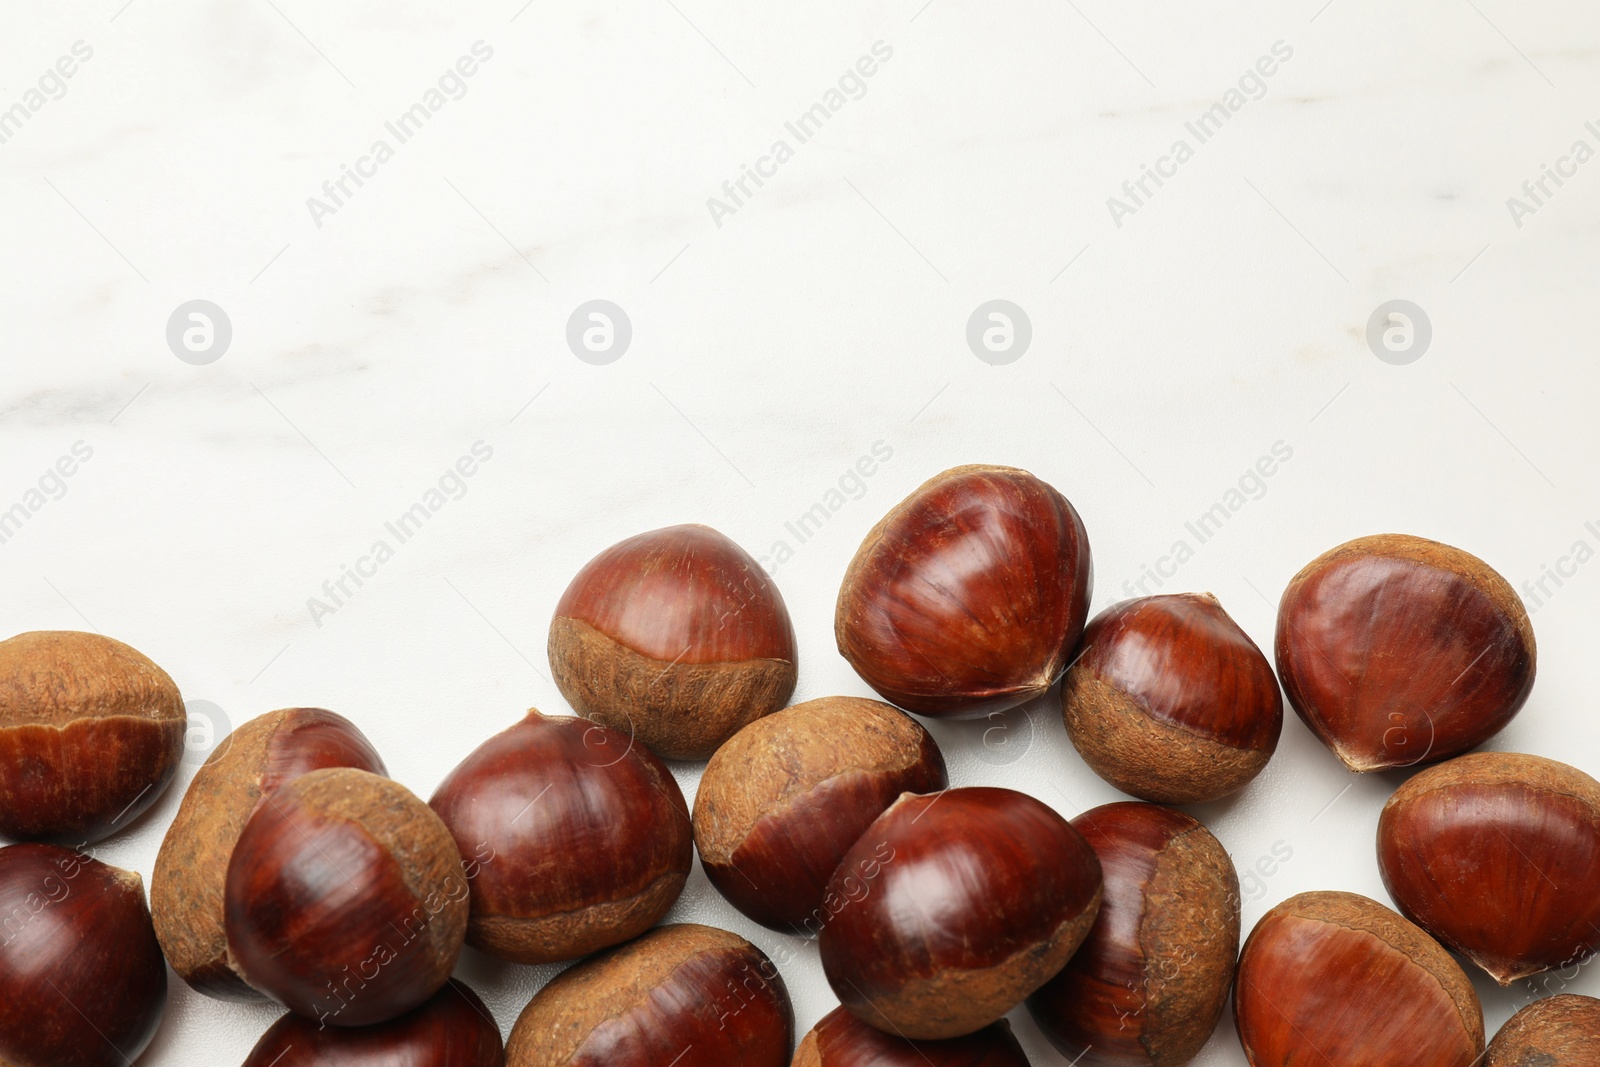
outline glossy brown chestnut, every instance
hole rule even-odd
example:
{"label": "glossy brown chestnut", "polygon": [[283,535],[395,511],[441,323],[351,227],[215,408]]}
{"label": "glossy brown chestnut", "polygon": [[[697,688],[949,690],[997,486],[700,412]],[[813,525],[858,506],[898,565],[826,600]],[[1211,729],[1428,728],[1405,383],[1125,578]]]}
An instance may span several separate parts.
{"label": "glossy brown chestnut", "polygon": [[1234,1009],[1239,1036],[1252,1067],[1421,1067],[1475,1067],[1485,1048],[1481,1006],[1469,979],[1448,953],[1418,927],[1368,897],[1342,892],[1312,892],[1293,897],[1268,912],[1250,934],[1239,962]]}
{"label": "glossy brown chestnut", "polygon": [[711,927],[687,924],[661,927],[628,944],[585,961],[561,973],[535,996],[517,1020],[507,1048],[508,1067],[786,1067],[793,1041],[793,1016],[788,994],[778,970],[760,950],[739,936]]}
{"label": "glossy brown chestnut", "polygon": [[820,936],[820,954],[827,979],[844,1006],[859,1018],[890,1033],[916,1040],[945,1039],[972,1033],[998,1020],[1058,972],[1085,938],[1101,903],[1102,873],[1094,851],[1065,819],[1035,798],[1007,789],[976,787],[925,795],[904,794],[867,829],[833,874],[823,901],[830,918]]}
{"label": "glossy brown chestnut", "polygon": [[442,783],[429,804],[449,829],[468,864],[472,896],[467,942],[496,957],[529,965],[573,959],[631,939],[656,924],[680,895],[693,862],[692,834],[686,804],[676,781],[657,757],[625,736],[581,717],[546,717],[536,710],[471,753]]}
{"label": "glossy brown chestnut", "polygon": [[1447,945],[1479,965],[1502,985],[1554,967],[1578,963],[1600,948],[1600,782],[1569,766],[1537,756],[1503,753],[1476,753],[1427,769],[1401,786],[1386,804],[1379,822],[1378,858],[1385,885],[1403,913]]}
{"label": "glossy brown chestnut", "polygon": [[1361,538],[1337,547],[1312,561],[1291,581],[1280,602],[1276,639],[1277,671],[1293,707],[1310,728],[1352,771],[1367,771],[1437,762],[1472,749],[1499,732],[1523,706],[1534,682],[1536,661],[1535,637],[1524,605],[1505,579],[1477,557],[1444,544],[1412,536],[1389,534]]}
{"label": "glossy brown chestnut", "polygon": [[694,808],[694,832],[703,867],[712,884],[745,915],[775,930],[814,936],[826,925],[828,911],[822,906],[828,880],[862,832],[903,792],[932,793],[948,785],[944,761],[928,731],[906,714],[879,701],[849,697],[826,697],[796,705],[748,725],[714,754],[701,779]]}
{"label": "glossy brown chestnut", "polygon": [[165,1011],[167,975],[138,874],[113,868],[79,853],[48,845],[26,844],[0,848],[0,1063],[8,1067],[124,1067],[138,1059],[155,1034]]}
{"label": "glossy brown chestnut", "polygon": [[100,840],[129,824],[153,804],[170,784],[182,755],[187,714],[177,686],[162,669],[128,644],[95,634],[64,631],[39,631],[22,634],[0,643],[0,835],[75,845]]}
{"label": "glossy brown chestnut", "polygon": [[1029,1060],[1004,1019],[970,1035],[941,1041],[914,1041],[885,1033],[863,1022],[841,1007],[824,1016],[800,1043],[790,1067],[1029,1067]]}
{"label": "glossy brown chestnut", "polygon": [[1071,820],[1097,854],[1104,874],[1104,900],[1087,938],[1062,971],[1028,999],[1028,1008],[1051,1043],[1072,1061],[1105,1067],[1177,1067],[1192,1060],[1209,1040],[1221,1017],[1232,984],[1240,937],[1240,902],[1238,878],[1226,850],[1204,826],[1184,813],[1153,804],[1122,802],[1096,807]]}
{"label": "glossy brown chestnut", "polygon": [[503,1067],[504,1055],[501,1034],[489,1010],[467,985],[452,979],[421,1007],[379,1026],[356,1028],[321,1027],[317,1022],[291,1013],[280,1018],[259,1040],[242,1067]]}
{"label": "glossy brown chestnut", "polygon": [[384,763],[362,733],[344,717],[323,709],[295,708],[271,712],[247,722],[222,742],[197,772],[162,843],[153,872],[150,895],[156,932],[173,971],[200,992],[226,1000],[252,1000],[261,998],[234,970],[227,959],[224,894],[229,859],[248,818],[267,796],[287,782],[313,770],[348,766],[384,775]]}
{"label": "glossy brown chestnut", "polygon": [[1584,996],[1564,994],[1538,1000],[1518,1011],[1502,1028],[1489,1045],[1484,1067],[1593,1067],[1600,1062],[1600,1000]]}
{"label": "glossy brown chestnut", "polygon": [[836,605],[835,634],[840,653],[869,685],[888,701],[915,713],[937,717],[975,717],[1017,706],[1045,692],[1061,675],[1084,629],[1092,587],[1091,553],[1083,523],[1067,498],[1030,473],[1012,467],[973,465],[953,468],[929,480],[888,513],[866,536],[847,570]]}
{"label": "glossy brown chestnut", "polygon": [[796,684],[796,640],[786,607],[774,583],[751,556],[723,534],[702,525],[682,525],[641,534],[612,546],[590,561],[571,582],[558,604],[549,635],[548,656],[558,688],[579,714],[635,739],[665,759],[704,760],[745,724],[785,706]]}
{"label": "glossy brown chestnut", "polygon": [[1065,724],[1076,749],[1099,775],[1126,793],[1163,804],[1212,801],[1242,788],[1262,770],[1275,751],[1282,725],[1282,697],[1267,658],[1210,594],[1174,594],[1125,601],[1103,611],[1087,627],[1077,656],[1065,677],[1062,690]]}
{"label": "glossy brown chestnut", "polygon": [[341,768],[312,771],[278,788],[247,822],[230,858],[225,885],[225,922],[230,958],[248,984],[301,1015],[332,1026],[366,1026],[386,1022],[422,1004],[445,984],[458,958],[467,926],[469,891],[462,860],[447,829],[430,808],[397,783],[363,770]]}

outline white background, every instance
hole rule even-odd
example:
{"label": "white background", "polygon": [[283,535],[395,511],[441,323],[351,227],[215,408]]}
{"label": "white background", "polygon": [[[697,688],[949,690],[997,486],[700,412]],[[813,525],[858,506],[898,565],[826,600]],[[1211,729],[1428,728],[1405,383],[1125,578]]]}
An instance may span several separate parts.
{"label": "white background", "polygon": [[[1099,608],[1114,601],[1280,440],[1294,455],[1163,588],[1212,591],[1264,648],[1285,581],[1317,553],[1355,535],[1401,530],[1477,552],[1520,587],[1600,530],[1595,431],[1600,162],[1588,164],[1518,226],[1505,202],[1600,120],[1600,16],[1574,0],[1524,6],[1500,0],[1165,3],[861,0],[760,6],[717,0],[469,4],[107,1],[0,8],[0,108],[11,106],[80,39],[94,55],[0,150],[0,510],[17,502],[79,440],[94,456],[0,548],[5,630],[91,627],[133,643],[235,724],[282,705],[325,705],[357,721],[401,780],[425,798],[457,760],[531,706],[564,712],[543,654],[548,617],[568,578],[597,550],[638,531],[691,520],[713,525],[762,557],[786,539],[794,555],[775,571],[801,640],[800,698],[867,691],[832,647],[836,583],[862,535],[883,512],[937,470],[968,461],[1026,466],[1069,495],[1091,531]],[[1293,853],[1246,903],[1246,929],[1273,903],[1305,889],[1349,888],[1386,900],[1372,857],[1376,815],[1398,776],[1350,777],[1291,714],[1276,759],[1237,799],[1196,809],[1245,870],[1280,842]],[[1531,702],[1495,745],[1600,768],[1593,674],[1600,564],[1584,563],[1535,613],[1541,669]],[[1052,696],[983,744],[985,725],[935,727],[956,782],[1023,788],[1068,814],[1117,798],[1070,750]],[[276,1013],[209,1002],[177,983],[146,1065],[237,1064]],[[1119,228],[1105,204],[1279,40],[1294,50],[1266,87]],[[427,527],[333,614],[314,620],[307,604],[480,439],[494,455]],[[305,205],[481,39],[494,58],[320,228]],[[894,56],[720,228],[705,204],[881,39]],[[216,302],[232,318],[232,347],[207,367],[182,363],[165,344],[167,316],[196,297]],[[1432,320],[1432,346],[1409,366],[1380,362],[1363,339],[1373,309],[1394,298],[1417,302]],[[564,343],[567,316],[595,297],[626,308],[634,342],[612,365],[582,363]],[[979,361],[963,336],[974,307],[1000,297],[1026,309],[1033,345],[1006,367]],[[469,953],[461,969],[507,1028],[552,969],[501,966]],[[785,530],[880,440],[894,456],[803,545]],[[192,765],[147,817],[99,853],[147,876]],[[775,953],[783,941],[724,906],[697,870],[672,917],[728,926]],[[811,946],[785,968],[802,1032],[834,1005]],[[1535,992],[1480,984],[1491,1029]],[[1013,1020],[1035,1064],[1063,1064],[1020,1011]],[[1227,1021],[1198,1063],[1244,1063]],[[691,797],[699,767],[674,768]],[[1589,972],[1567,988],[1600,994]]]}

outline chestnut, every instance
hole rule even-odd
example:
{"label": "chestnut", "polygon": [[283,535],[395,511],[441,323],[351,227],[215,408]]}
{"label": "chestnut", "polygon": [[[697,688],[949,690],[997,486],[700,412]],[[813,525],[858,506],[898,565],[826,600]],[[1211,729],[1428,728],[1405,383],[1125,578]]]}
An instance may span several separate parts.
{"label": "chestnut", "polygon": [[534,709],[520,722],[476,748],[443,782],[429,803],[453,836],[470,872],[471,911],[466,941],[498,958],[530,965],[574,959],[638,936],[657,922],[680,896],[693,862],[692,835],[686,805],[676,781],[659,759],[624,735],[579,717],[546,717]]}
{"label": "chestnut", "polygon": [[823,903],[830,917],[818,940],[824,972],[843,1005],[859,1018],[890,1033],[915,1040],[944,1039],[970,1034],[996,1021],[1056,974],[1083,941],[1101,904],[1101,863],[1079,832],[1050,807],[1027,795],[1003,788],[971,787],[924,795],[904,794],[875,821],[849,851],[830,879]]}
{"label": "chestnut", "polygon": [[252,1050],[242,1067],[504,1067],[504,1054],[501,1033],[488,1008],[471,988],[453,978],[424,1004],[406,1014],[378,1026],[358,1028],[326,1027],[290,1012],[269,1028]]}
{"label": "chestnut", "polygon": [[1028,999],[1028,1008],[1051,1044],[1074,1062],[1107,1067],[1178,1067],[1195,1058],[1217,1028],[1232,985],[1240,935],[1240,885],[1227,851],[1205,827],[1186,814],[1154,804],[1119,802],[1092,809],[1071,820],[1097,855],[1104,873],[1104,899],[1088,937],[1062,970]]}
{"label": "chestnut", "polygon": [[694,810],[694,835],[708,880],[743,914],[772,929],[815,936],[828,919],[823,900],[828,880],[848,850],[876,818],[903,792],[927,793],[944,789],[948,783],[943,758],[927,730],[905,713],[873,699],[826,696],[791,707],[747,725],[712,756],[699,785]]}
{"label": "chestnut", "polygon": [[1483,561],[1460,549],[1418,537],[1387,534],[1355,539],[1316,558],[1295,576],[1281,598],[1276,635],[1277,670],[1292,706],[1318,738],[1353,771],[1363,772],[1441,761],[1475,748],[1504,728],[1525,703],[1535,679],[1536,647],[1529,615],[1509,583]]}
{"label": "chestnut", "polygon": [[0,836],[84,845],[118,832],[150,807],[169,786],[182,756],[187,714],[177,686],[166,672],[134,648],[98,634],[63,631],[35,631],[0,642]]}
{"label": "chestnut", "polygon": [[385,765],[364,735],[344,717],[319,708],[293,708],[270,712],[245,723],[216,748],[196,773],[158,852],[149,893],[156,932],[170,966],[184,981],[206,995],[228,1000],[254,1000],[262,995],[245,984],[227,959],[224,894],[228,861],[250,814],[279,786],[313,770],[345,766],[384,775]]}
{"label": "chestnut", "polygon": [[1594,1067],[1600,1055],[1600,1001],[1586,996],[1564,994],[1537,1000],[1518,1011],[1501,1029],[1489,1045],[1484,1067]]}
{"label": "chestnut", "polygon": [[166,969],[145,902],[142,882],[138,874],[113,868],[86,855],[51,845],[21,844],[0,849],[0,1064],[10,1067],[124,1067],[139,1058],[157,1031],[165,1010],[167,984]]}
{"label": "chestnut", "polygon": [[560,974],[534,996],[513,1027],[507,1050],[507,1067],[727,1067],[787,1067],[793,1039],[793,1014],[786,987],[776,967],[758,948],[734,934],[698,924],[661,926],[633,942],[582,962]]}
{"label": "chestnut", "polygon": [[1239,962],[1233,1006],[1239,1037],[1252,1067],[1298,1067],[1303,1064],[1351,1067],[1474,1067],[1485,1049],[1481,1006],[1469,979],[1449,954],[1422,930],[1374,900],[1349,892],[1310,892],[1293,897],[1269,911],[1250,933]]}
{"label": "chestnut", "polygon": [[788,611],[775,585],[752,557],[723,534],[702,525],[680,525],[637,535],[606,549],[583,567],[560,598],[550,629],[548,651],[555,683],[577,713],[635,739],[665,759],[702,760],[746,724],[786,705],[797,681],[796,641]]}
{"label": "chestnut", "polygon": [[1403,914],[1504,984],[1553,967],[1577,963],[1600,948],[1600,782],[1570,766],[1537,756],[1506,753],[1470,754],[1423,771],[1402,785],[1386,803],[1378,824],[1378,860],[1385,886]]}
{"label": "chestnut", "polygon": [[1128,600],[1104,610],[1086,628],[1077,658],[1065,675],[1062,690],[1064,718],[1072,742],[1096,774],[1128,794],[1160,803],[1191,803],[1215,800],[1241,789],[1262,770],[1275,751],[1282,725],[1282,700],[1276,678],[1264,654],[1210,594],[1173,594]]}
{"label": "chestnut", "polygon": [[225,924],[230,958],[247,983],[295,1012],[325,1025],[366,1026],[388,1021],[420,1005],[443,986],[459,957],[467,925],[469,892],[461,858],[448,831],[433,811],[402,786],[376,774],[348,767],[312,771],[276,789],[248,820],[229,860],[225,885]]}
{"label": "chestnut", "polygon": [[791,1067],[1029,1067],[1029,1060],[1004,1019],[970,1035],[941,1041],[914,1041],[885,1033],[863,1022],[841,1007],[824,1016],[799,1044]]}
{"label": "chestnut", "polygon": [[1067,498],[1027,471],[1002,466],[970,465],[948,470],[925,483],[887,514],[866,536],[846,571],[836,606],[835,635],[840,653],[872,688],[893,704],[919,714],[936,717],[976,717],[1014,707],[1045,692],[1060,677],[1079,640],[1087,616],[1092,584],[1090,548],[1083,523]]}

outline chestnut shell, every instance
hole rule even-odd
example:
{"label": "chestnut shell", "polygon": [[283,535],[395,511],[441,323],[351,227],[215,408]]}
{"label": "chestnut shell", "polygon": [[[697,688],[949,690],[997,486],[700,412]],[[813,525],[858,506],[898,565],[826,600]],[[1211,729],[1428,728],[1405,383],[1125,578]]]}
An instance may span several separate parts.
{"label": "chestnut shell", "polygon": [[430,801],[468,862],[472,897],[467,942],[498,958],[531,965],[573,959],[631,939],[653,926],[679,897],[693,863],[693,841],[686,803],[675,780],[659,759],[627,737],[581,717],[548,717],[531,710],[525,719],[482,744],[449,774]]}
{"label": "chestnut shell", "polygon": [[385,1024],[360,1028],[321,1027],[317,1022],[291,1013],[280,1018],[257,1042],[242,1067],[504,1067],[503,1039],[490,1011],[471,988],[453,978],[423,1005]]}
{"label": "chestnut shell", "polygon": [[853,697],[824,697],[790,707],[749,724],[713,755],[700,782],[694,809],[694,830],[702,865],[711,883],[743,914],[772,929],[814,936],[827,922],[823,902],[828,880],[846,853],[872,822],[903,792],[932,793],[948,785],[944,760],[928,731],[907,714],[879,701]]}
{"label": "chestnut shell", "polygon": [[1408,535],[1386,534],[1355,539],[1313,560],[1289,583],[1280,603],[1276,640],[1278,673],[1292,706],[1310,728],[1352,771],[1369,771],[1441,761],[1478,746],[1505,727],[1526,702],[1536,674],[1536,648],[1532,626],[1522,602],[1505,579],[1477,557],[1448,545]]}
{"label": "chestnut shell", "polygon": [[1565,994],[1537,1000],[1518,1011],[1501,1029],[1490,1044],[1483,1067],[1591,1067],[1600,1062],[1600,1000],[1585,996]]}
{"label": "chestnut shell", "polygon": [[1029,1067],[1029,1061],[1005,1019],[972,1034],[943,1041],[912,1041],[865,1024],[841,1006],[822,1018],[801,1041],[791,1067]]}
{"label": "chestnut shell", "polygon": [[1045,692],[1061,675],[1082,634],[1092,590],[1091,554],[1084,525],[1068,499],[1034,475],[1012,467],[973,465],[951,469],[929,480],[889,512],[866,537],[846,571],[836,607],[835,634],[839,651],[863,679],[887,701],[918,714],[939,717],[976,717],[1014,707]]}
{"label": "chestnut shell", "polygon": [[1478,752],[1426,769],[1401,786],[1386,803],[1379,821],[1378,856],[1383,881],[1402,912],[1447,945],[1479,965],[1502,985],[1553,967],[1576,964],[1600,948],[1600,782],[1565,764],[1532,755]]}
{"label": "chestnut shell", "polygon": [[972,786],[928,795],[903,795],[866,830],[831,877],[824,903],[831,917],[818,939],[825,976],[845,1007],[861,1019],[890,1033],[917,1040],[950,1038],[972,1033],[998,1020],[1060,970],[1085,937],[1101,904],[1102,876],[1098,858],[1080,834],[1054,810],[1028,795],[1005,789]]}

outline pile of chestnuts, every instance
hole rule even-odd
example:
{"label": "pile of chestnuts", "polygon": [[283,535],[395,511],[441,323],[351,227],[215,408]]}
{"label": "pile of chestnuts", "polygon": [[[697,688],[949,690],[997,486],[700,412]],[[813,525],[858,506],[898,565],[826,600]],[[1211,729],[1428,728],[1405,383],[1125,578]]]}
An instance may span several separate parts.
{"label": "pile of chestnuts", "polygon": [[[1472,554],[1422,538],[1387,534],[1350,541],[1311,561],[1283,591],[1270,658],[1208,593],[1143,596],[1089,615],[1093,570],[1086,524],[1061,492],[1022,469],[966,465],[930,479],[871,529],[843,576],[834,618],[838,651],[879,699],[840,695],[794,703],[798,642],[778,587],[745,550],[706,526],[679,526],[629,537],[583,566],[555,607],[547,647],[554,680],[577,716],[530,713],[465,754],[426,802],[390,776],[377,749],[350,719],[318,707],[269,711],[234,730],[195,773],[162,842],[150,883],[94,859],[93,845],[138,819],[174,779],[187,717],[177,684],[143,653],[100,635],[35,631],[0,643],[0,834],[19,843],[0,848],[0,1066],[113,1067],[136,1062],[161,1026],[170,969],[200,994],[288,1009],[259,1039],[245,1067],[1027,1067],[1008,1016],[1022,1009],[1066,1061],[1104,1067],[1180,1067],[1199,1056],[1228,1010],[1252,1067],[1571,1067],[1600,1065],[1600,1001],[1566,994],[1531,1003],[1489,1041],[1469,968],[1503,984],[1584,961],[1600,949],[1600,781],[1544,756],[1477,750],[1520,712],[1534,683],[1536,655],[1530,618],[1504,578]],[[1395,907],[1349,892],[1305,892],[1277,904],[1243,937],[1239,876],[1218,837],[1180,805],[1215,801],[1247,787],[1277,752],[1285,697],[1308,729],[1353,772],[1408,770],[1378,820],[1377,867]],[[1089,768],[1132,798],[1065,818],[1039,799],[1005,787],[951,787],[942,751],[921,718],[976,718],[1013,708],[1058,688],[1065,731]],[[465,947],[510,966],[567,964],[503,1030],[476,992],[453,976]],[[692,877],[696,854],[712,888],[786,947],[771,955],[730,930],[664,921]],[[839,1005],[800,1034],[781,968],[800,949],[811,941]],[[664,760],[706,761],[692,803]]]}

